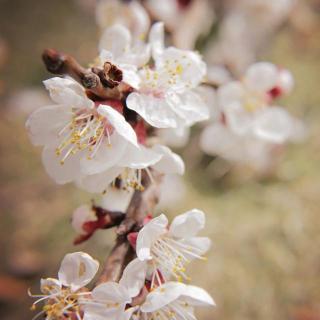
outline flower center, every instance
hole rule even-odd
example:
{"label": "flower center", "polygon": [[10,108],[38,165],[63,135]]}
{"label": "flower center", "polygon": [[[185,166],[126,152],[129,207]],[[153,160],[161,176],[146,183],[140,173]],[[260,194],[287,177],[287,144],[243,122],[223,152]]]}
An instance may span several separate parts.
{"label": "flower center", "polygon": [[60,131],[58,135],[63,138],[60,144],[56,149],[56,154],[61,157],[60,163],[64,164],[65,160],[71,155],[76,155],[79,151],[88,150],[87,158],[92,160],[106,137],[108,141],[107,146],[111,146],[110,137],[113,131],[113,127],[109,124],[105,118],[100,115],[94,110],[86,110],[74,114],[71,121]]}

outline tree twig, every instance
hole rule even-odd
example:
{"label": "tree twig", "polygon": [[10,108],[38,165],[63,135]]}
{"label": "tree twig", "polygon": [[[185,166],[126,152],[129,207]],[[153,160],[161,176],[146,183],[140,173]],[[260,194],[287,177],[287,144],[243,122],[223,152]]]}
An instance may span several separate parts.
{"label": "tree twig", "polygon": [[101,72],[98,74],[91,69],[87,69],[83,67],[71,56],[57,51],[53,49],[45,49],[42,55],[43,61],[48,71],[56,75],[67,75],[71,77],[84,86],[87,90],[90,95],[100,100],[114,98],[120,99],[121,95],[118,89],[114,87],[113,88],[105,86],[104,83],[106,83],[105,78],[105,73]]}
{"label": "tree twig", "polygon": [[98,283],[109,281],[119,281],[126,264],[132,255],[133,255],[131,247],[127,239],[127,234],[135,229],[138,229],[142,227],[145,216],[152,213],[159,200],[159,188],[162,178],[161,174],[154,172],[152,181],[145,171],[143,172],[142,183],[144,187],[143,191],[135,190],[127,211],[127,215],[120,225],[117,230],[117,236],[116,243],[105,262],[104,268],[98,280]]}

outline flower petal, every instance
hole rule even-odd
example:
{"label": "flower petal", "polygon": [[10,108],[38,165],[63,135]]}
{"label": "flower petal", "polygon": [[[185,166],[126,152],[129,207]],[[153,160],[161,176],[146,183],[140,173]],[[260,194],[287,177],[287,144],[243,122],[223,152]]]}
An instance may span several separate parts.
{"label": "flower petal", "polygon": [[65,160],[64,164],[61,164],[59,158],[57,157],[55,149],[44,147],[42,154],[42,160],[47,173],[57,184],[64,184],[75,180],[79,176],[80,172],[80,161],[81,153],[76,154],[69,157]]}
{"label": "flower petal", "polygon": [[137,258],[136,258],[127,265],[127,266],[124,270],[121,278],[119,282],[119,284],[126,288],[127,289],[130,296],[131,297],[136,297],[144,286],[146,277],[147,264],[145,262],[141,261]]}
{"label": "flower petal", "polygon": [[94,193],[101,193],[105,191],[108,187],[111,182],[116,179],[116,177],[120,175],[123,170],[123,168],[119,167],[113,167],[101,173],[100,173],[92,175],[88,175],[80,176],[76,181],[77,186],[89,192]]}
{"label": "flower petal", "polygon": [[97,219],[96,215],[90,207],[86,205],[84,205],[79,207],[73,212],[71,226],[72,224],[73,229],[79,234],[86,234],[86,233],[83,229],[83,224],[88,221],[93,221]]}
{"label": "flower petal", "polygon": [[63,129],[72,119],[72,108],[62,105],[51,105],[42,107],[34,111],[29,117],[26,123],[26,127],[29,134],[31,140],[34,145],[43,145],[52,146],[57,145],[59,138],[59,131]]}
{"label": "flower petal", "polygon": [[135,132],[131,125],[125,120],[124,116],[110,106],[106,105],[101,105],[97,108],[97,112],[101,115],[104,116],[107,120],[111,124],[118,134],[128,141],[129,142],[136,146],[138,146],[137,137]]}
{"label": "flower petal", "polygon": [[184,213],[175,217],[170,226],[169,231],[172,236],[178,238],[189,238],[195,236],[200,230],[204,228],[205,224],[205,214],[201,211],[197,209],[192,210]]}
{"label": "flower petal", "polygon": [[99,45],[99,50],[104,50],[109,51],[112,53],[113,57],[118,57],[124,54],[129,48],[131,44],[131,35],[129,30],[125,27],[119,24],[117,24],[105,29],[105,30],[101,37]]}
{"label": "flower petal", "polygon": [[77,82],[73,79],[67,78],[54,77],[47,80],[43,82],[47,90],[49,90],[50,96],[53,101],[59,104],[63,104],[69,106],[77,108],[81,107],[84,108],[92,108],[94,105],[93,101],[87,98],[84,88]]}
{"label": "flower petal", "polygon": [[258,92],[267,92],[273,88],[277,85],[278,77],[278,68],[271,63],[265,62],[259,62],[250,66],[247,71],[245,75],[245,80],[244,78],[245,83],[249,88]]}
{"label": "flower petal", "polygon": [[141,261],[153,259],[152,258],[150,251],[151,246],[156,239],[161,235],[167,232],[166,228],[168,224],[167,218],[163,213],[157,217],[153,219],[148,223],[139,231],[137,239],[136,248],[136,252],[138,257]]}
{"label": "flower petal", "polygon": [[145,147],[141,144],[138,148],[134,146],[130,145],[128,145],[126,149],[126,153],[124,158],[123,156],[122,159],[118,161],[118,165],[123,167],[127,167],[135,169],[141,169],[146,168],[155,164],[163,157],[160,153],[154,151],[153,149]]}
{"label": "flower petal", "polygon": [[128,108],[135,111],[147,122],[151,125],[155,127],[162,128],[172,128],[177,126],[176,115],[164,97],[155,97],[150,94],[145,94],[134,92],[127,97],[126,103]]}
{"label": "flower petal", "polygon": [[186,288],[185,284],[177,282],[166,282],[166,283],[158,287],[153,291],[147,295],[146,300],[141,306],[141,312],[153,312],[162,308],[170,303],[171,303],[178,299],[182,295]]}
{"label": "flower petal", "polygon": [[128,206],[133,194],[134,190],[135,189],[124,190],[121,188],[117,188],[111,185],[111,186],[106,189],[106,193],[102,198],[100,204],[100,206],[107,210],[114,211],[126,212]]}
{"label": "flower petal", "polygon": [[292,118],[287,111],[280,107],[271,107],[265,109],[258,114],[255,120],[253,129],[255,134],[260,138],[270,142],[277,143],[283,143],[287,141],[290,137],[292,131],[292,127],[294,122]]}
{"label": "flower petal", "polygon": [[47,295],[50,294],[59,293],[61,290],[62,286],[61,282],[57,279],[51,278],[47,278],[45,279],[41,279],[40,284],[40,288],[42,293]]}
{"label": "flower petal", "polygon": [[153,59],[156,59],[163,53],[164,49],[164,23],[162,22],[158,22],[154,24],[153,24],[149,34],[149,42],[151,45],[152,51],[152,55]]}
{"label": "flower petal", "polygon": [[118,283],[114,282],[106,282],[101,284],[100,284],[93,289],[92,292],[92,296],[94,300],[102,302],[127,303],[131,303],[131,298],[127,289],[123,286]]}
{"label": "flower petal", "polygon": [[245,92],[243,86],[240,82],[236,81],[232,81],[220,87],[217,91],[217,95],[218,101],[220,108],[220,110],[224,110],[230,105],[241,102],[244,96]]}
{"label": "flower petal", "polygon": [[195,91],[187,91],[183,94],[179,95],[180,103],[176,106],[175,111],[185,122],[187,126],[190,126],[197,122],[203,121],[209,119],[210,113],[209,108],[204,99],[201,98],[199,94]]}
{"label": "flower petal", "polygon": [[85,155],[80,159],[81,172],[85,175],[94,175],[113,168],[114,166],[118,167],[120,159],[124,156],[128,148],[129,144],[118,132],[114,131],[110,137],[110,145],[106,137],[104,142],[100,146],[96,153],[93,157],[89,158]]}
{"label": "flower petal", "polygon": [[99,262],[95,260],[89,255],[83,252],[74,252],[66,255],[62,261],[60,269],[58,273],[58,277],[60,281],[64,286],[71,287],[71,291],[75,291],[83,287],[89,283],[94,277],[98,270],[99,266]]}
{"label": "flower petal", "polygon": [[176,174],[183,175],[185,170],[185,166],[183,161],[181,157],[177,154],[171,151],[168,147],[161,145],[155,145],[152,149],[156,151],[157,153],[162,154],[162,158],[157,163],[153,165],[153,169],[154,169],[162,173],[169,174]]}
{"label": "flower petal", "polygon": [[207,305],[215,306],[215,303],[211,296],[203,289],[199,287],[190,285],[186,285],[186,287],[182,295],[183,300],[184,300],[189,304],[192,306],[209,306]]}

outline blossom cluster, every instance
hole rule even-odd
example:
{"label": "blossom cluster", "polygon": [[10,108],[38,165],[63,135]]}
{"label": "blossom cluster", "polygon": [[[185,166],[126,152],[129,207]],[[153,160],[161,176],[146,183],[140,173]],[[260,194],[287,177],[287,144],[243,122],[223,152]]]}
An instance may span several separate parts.
{"label": "blossom cluster", "polygon": [[33,144],[44,146],[42,157],[46,171],[59,184],[74,182],[80,187],[90,192],[104,192],[119,176],[125,187],[141,188],[141,170],[150,168],[168,174],[174,173],[183,174],[185,168],[181,158],[152,138],[152,128],[182,130],[199,121],[207,119],[209,115],[207,104],[196,90],[206,74],[206,66],[198,53],[172,47],[164,48],[164,31],[162,23],[156,23],[151,29],[148,43],[131,37],[129,30],[118,24],[105,30],[99,43],[100,54],[93,66],[108,75],[106,86],[121,96],[103,100],[88,96],[84,87],[74,80],[68,77],[63,78],[59,77],[48,79],[44,83],[49,92],[54,104],[35,111],[27,121],[27,127]]}
{"label": "blossom cluster", "polygon": [[41,280],[41,295],[29,295],[38,298],[33,305],[34,310],[39,302],[44,302],[44,306],[37,316],[45,315],[47,320],[64,318],[71,319],[97,320],[108,319],[130,320],[141,319],[195,319],[194,312],[194,306],[213,306],[214,302],[206,291],[198,287],[183,283],[190,278],[186,275],[186,267],[193,259],[206,259],[202,256],[210,249],[210,240],[205,237],[198,237],[197,233],[204,227],[205,221],[204,212],[194,209],[174,218],[171,224],[168,223],[167,217],[163,214],[146,222],[140,231],[136,234],[129,234],[128,238],[131,244],[135,249],[137,257],[129,263],[125,269],[119,282],[106,282],[99,284],[91,291],[85,288],[97,273],[100,264],[87,254],[82,252],[77,252],[65,255],[58,273],[58,279],[49,278]]}
{"label": "blossom cluster", "polygon": [[[200,143],[202,150],[208,154],[220,156],[232,162],[248,163],[255,168],[263,170],[272,163],[273,150],[280,147],[289,142],[296,142],[304,138],[305,130],[301,121],[290,115],[287,109],[277,104],[277,99],[292,92],[294,84],[293,75],[286,69],[280,68],[269,62],[259,62],[250,66],[241,80],[230,81],[216,89],[212,120],[202,133]],[[212,137],[219,137],[219,139],[212,139]]]}

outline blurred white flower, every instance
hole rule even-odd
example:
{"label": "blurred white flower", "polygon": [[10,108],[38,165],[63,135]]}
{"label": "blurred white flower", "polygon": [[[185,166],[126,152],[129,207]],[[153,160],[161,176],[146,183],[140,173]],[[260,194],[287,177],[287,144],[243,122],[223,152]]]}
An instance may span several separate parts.
{"label": "blurred white flower", "polygon": [[185,213],[175,217],[169,227],[168,218],[163,214],[153,219],[149,222],[139,231],[136,244],[136,252],[138,257],[141,261],[145,261],[149,269],[148,274],[152,275],[151,283],[154,283],[155,279],[160,276],[166,278],[172,276],[180,281],[188,279],[185,273],[185,266],[194,259],[205,259],[202,255],[206,253],[210,247],[211,243],[209,238],[196,236],[199,231],[204,228],[205,222],[204,212],[194,209]]}
{"label": "blurred white flower", "polygon": [[145,5],[153,16],[159,21],[163,21],[168,29],[172,34],[172,39],[175,46],[182,49],[193,49],[199,36],[208,33],[215,20],[215,15],[212,3],[208,0],[193,0],[189,1],[171,0],[164,0],[160,1],[156,0],[145,0]]}
{"label": "blurred white flower", "polygon": [[133,33],[134,39],[143,39],[146,35],[149,29],[150,25],[150,20],[148,15],[146,11],[143,7],[138,1],[134,0],[130,1],[112,0],[101,0],[97,2],[96,11],[96,18],[97,22],[101,29],[104,29],[111,26],[116,24],[120,24],[128,28]]}
{"label": "blurred white flower", "polygon": [[257,54],[266,46],[270,43],[271,37],[275,34],[277,29],[285,22],[293,8],[296,0],[272,0],[268,1],[262,0],[238,0],[232,1],[226,6],[223,18],[219,26],[218,34],[214,41],[207,48],[205,55],[208,64],[220,64],[225,65],[236,74],[241,74],[251,64],[257,59]]}
{"label": "blurred white flower", "polygon": [[163,38],[163,23],[157,23],[152,28],[150,35],[150,41],[152,48],[152,54],[155,61],[155,68],[145,67],[139,71],[140,81],[139,89],[129,95],[126,102],[128,108],[137,112],[146,121],[151,125],[160,128],[176,128],[190,126],[196,122],[204,120],[208,118],[208,110],[207,106],[200,96],[195,90],[200,84],[206,73],[206,65],[197,53],[190,51],[182,50],[172,47],[164,49]]}
{"label": "blurred white flower", "polygon": [[42,295],[34,295],[30,294],[31,297],[39,298],[33,305],[33,309],[36,309],[36,305],[40,302],[45,302],[41,312],[36,316],[45,315],[45,319],[50,320],[64,317],[68,318],[75,314],[80,320],[80,305],[83,297],[90,295],[90,292],[80,292],[79,290],[88,284],[94,277],[99,267],[99,263],[86,253],[80,252],[74,252],[76,253],[67,254],[62,261],[58,274],[58,279],[51,278],[43,279],[41,281],[41,289]]}
{"label": "blurred white flower", "polygon": [[285,108],[273,104],[274,100],[282,95],[290,93],[293,88],[294,82],[292,75],[288,70],[277,67],[271,63],[259,62],[250,66],[241,81],[232,81],[219,87],[217,94],[216,104],[212,107],[217,111],[213,114],[211,122],[202,133],[200,141],[201,149],[207,154],[220,156],[231,162],[246,164],[259,171],[267,171],[272,168],[278,153],[279,148],[288,142],[294,142],[301,141],[305,135],[305,128],[301,121],[291,116]]}
{"label": "blurred white flower", "polygon": [[272,104],[275,93],[275,91],[279,91],[276,96],[282,92],[290,90],[292,86],[288,85],[288,81],[283,81],[283,73],[288,71],[279,70],[277,67],[270,63],[264,62],[260,62],[250,66],[245,75],[242,82],[238,81],[234,81],[220,87],[217,92],[218,102],[219,108],[222,113],[227,126],[235,133],[241,135],[251,135],[269,142],[276,143],[283,143],[289,141],[294,134],[298,121],[294,118],[283,108]]}

